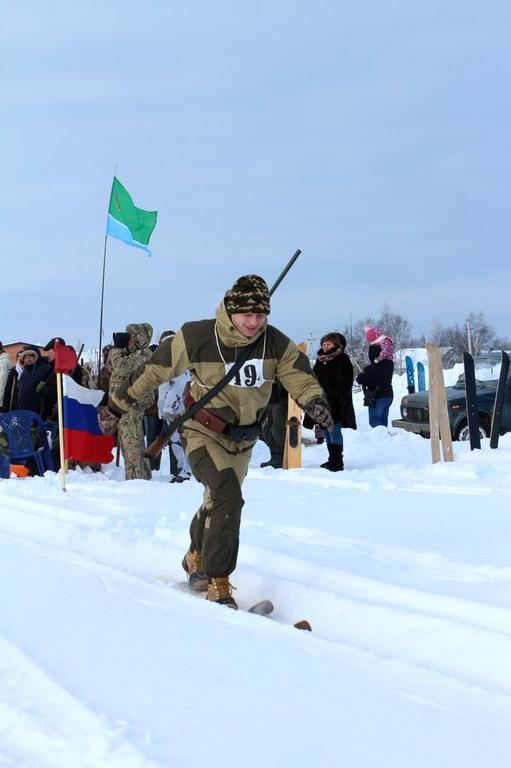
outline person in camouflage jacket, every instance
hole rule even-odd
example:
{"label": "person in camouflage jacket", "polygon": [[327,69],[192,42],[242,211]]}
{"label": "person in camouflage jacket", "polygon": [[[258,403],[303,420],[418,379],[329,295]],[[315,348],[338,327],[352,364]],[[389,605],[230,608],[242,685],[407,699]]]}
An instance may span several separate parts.
{"label": "person in camouflage jacket", "polygon": [[[184,423],[182,434],[185,449],[194,477],[205,486],[203,503],[193,518],[190,529],[191,545],[182,562],[192,589],[208,592],[208,599],[236,608],[229,577],[235,569],[238,554],[241,513],[244,502],[241,489],[257,434],[257,427],[270,398],[273,381],[278,379],[292,396],[317,422],[326,426],[332,423],[327,403],[321,387],[311,370],[308,359],[288,337],[266,321],[270,311],[270,295],[265,280],[255,275],[240,277],[225,295],[213,319],[186,323],[176,335],[160,344],[150,359],[117,388],[111,385],[110,401],[113,408],[126,412],[161,383],[175,378],[188,369],[191,375],[190,394],[196,402],[221,380],[246,345],[257,341],[256,347],[237,375],[208,403],[207,412],[228,422],[224,432],[215,431],[195,418]],[[231,439],[229,428],[239,425],[253,430],[250,439]]]}
{"label": "person in camouflage jacket", "polygon": [[[114,347],[109,351],[107,365],[110,375],[110,391],[127,381],[132,374],[136,370],[151,358],[152,353],[149,347],[153,332],[152,326],[147,323],[133,324],[127,325],[125,333],[114,334]],[[155,395],[154,390],[145,394],[138,399],[137,403],[121,416],[119,421],[118,430],[125,468],[125,479],[143,479],[150,480],[152,476],[149,461],[144,456],[145,447],[143,422],[145,411],[154,403]]]}

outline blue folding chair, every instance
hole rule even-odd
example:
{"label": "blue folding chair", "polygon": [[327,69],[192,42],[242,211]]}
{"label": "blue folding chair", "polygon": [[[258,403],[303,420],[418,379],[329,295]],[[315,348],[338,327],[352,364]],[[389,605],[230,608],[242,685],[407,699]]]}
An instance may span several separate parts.
{"label": "blue folding chair", "polygon": [[[17,410],[0,415],[0,423],[8,440],[8,454],[6,458],[8,464],[20,463],[25,464],[27,460],[34,459],[39,473],[42,477],[46,469],[53,470],[53,463],[50,449],[43,420],[37,413],[29,410]],[[34,447],[33,440],[33,429],[34,425],[39,438],[38,445]]]}
{"label": "blue folding chair", "polygon": [[6,456],[0,451],[0,479],[9,479],[9,471],[10,467]]}

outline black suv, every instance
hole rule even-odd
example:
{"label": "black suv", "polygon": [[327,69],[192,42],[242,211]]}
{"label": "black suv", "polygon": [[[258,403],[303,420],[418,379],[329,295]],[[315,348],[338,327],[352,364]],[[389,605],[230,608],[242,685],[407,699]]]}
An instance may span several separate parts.
{"label": "black suv", "polygon": [[[430,434],[428,391],[404,396],[401,401],[401,419],[392,421],[393,426],[417,433],[428,438]],[[449,419],[453,440],[467,440],[469,436],[468,431],[466,408],[464,375],[462,374],[454,386],[446,387],[446,393]],[[497,379],[485,381],[477,380],[476,386],[480,431],[481,437],[489,437],[497,384]],[[504,403],[502,411],[501,434],[511,431],[511,379],[508,379]],[[476,358],[476,376],[478,367],[501,361],[486,357]]]}

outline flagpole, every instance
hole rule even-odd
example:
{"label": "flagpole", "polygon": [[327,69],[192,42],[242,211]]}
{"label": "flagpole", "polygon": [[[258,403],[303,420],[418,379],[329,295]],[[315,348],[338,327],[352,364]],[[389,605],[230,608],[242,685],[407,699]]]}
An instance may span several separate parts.
{"label": "flagpole", "polygon": [[58,417],[59,441],[60,460],[61,470],[61,487],[64,492],[66,491],[65,483],[66,465],[65,459],[63,422],[62,399],[62,374],[58,371],[56,375],[57,381],[57,395]]}
{"label": "flagpole", "polygon": [[105,234],[104,249],[103,261],[102,278],[101,298],[100,313],[99,343],[98,354],[98,366],[97,383],[96,388],[99,388],[99,383],[101,370],[102,354],[102,344],[103,322],[104,294],[106,264],[107,242],[107,234]]}
{"label": "flagpole", "polygon": [[[98,351],[98,365],[97,384],[96,388],[99,388],[99,382],[101,370],[102,356],[102,345],[103,323],[104,292],[106,264],[107,242],[107,233],[105,234],[102,276],[101,300],[100,313],[99,346]],[[117,172],[118,164],[116,163],[114,170],[111,192],[110,191],[109,208]]]}

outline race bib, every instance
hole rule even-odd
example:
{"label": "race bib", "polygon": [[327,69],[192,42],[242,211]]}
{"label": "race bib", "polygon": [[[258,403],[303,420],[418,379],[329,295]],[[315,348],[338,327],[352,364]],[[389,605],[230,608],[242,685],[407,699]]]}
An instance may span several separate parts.
{"label": "race bib", "polygon": [[[263,368],[263,359],[253,359],[245,362],[240,369],[229,383],[230,386],[245,387],[260,387],[264,383]],[[230,371],[234,364],[235,363],[225,363],[225,371],[226,375]]]}

